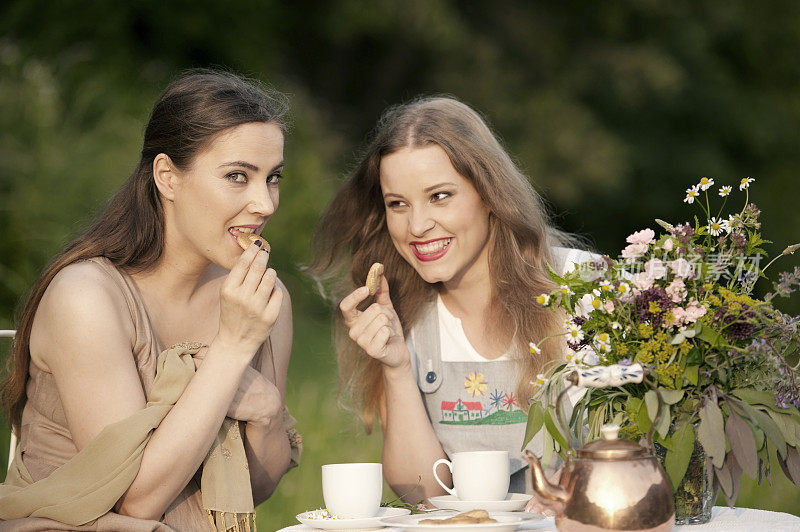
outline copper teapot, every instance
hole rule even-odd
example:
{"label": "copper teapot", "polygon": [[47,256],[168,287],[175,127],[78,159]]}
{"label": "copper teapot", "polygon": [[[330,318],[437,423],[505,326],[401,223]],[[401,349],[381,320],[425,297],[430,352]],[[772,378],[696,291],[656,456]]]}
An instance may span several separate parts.
{"label": "copper teapot", "polygon": [[[606,425],[601,429],[602,439],[590,442],[576,451],[570,445],[558,485],[554,485],[546,479],[539,461],[532,453],[526,451],[525,456],[531,467],[533,488],[538,498],[556,513],[555,522],[559,531],[584,531],[599,532],[617,530],[658,532],[672,530],[675,518],[672,490],[661,464],[653,454],[652,443],[653,431],[662,414],[662,398],[656,389],[659,400],[658,411],[647,438],[648,448],[631,441],[617,438],[619,425]],[[644,381],[645,370],[638,364],[627,366],[602,366],[573,371],[566,379],[574,385],[604,387]],[[565,425],[561,412],[561,401],[570,386],[566,386],[559,396],[556,405],[556,414],[563,429]]]}

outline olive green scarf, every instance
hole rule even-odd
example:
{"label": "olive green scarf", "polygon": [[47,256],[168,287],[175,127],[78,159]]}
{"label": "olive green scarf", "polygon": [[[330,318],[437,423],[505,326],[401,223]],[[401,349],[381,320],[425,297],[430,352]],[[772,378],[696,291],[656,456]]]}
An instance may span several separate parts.
{"label": "olive green scarf", "polygon": [[[125,419],[106,427],[75,456],[47,477],[34,482],[22,461],[19,447],[9,470],[5,483],[0,486],[0,519],[7,520],[28,517],[44,517],[75,526],[86,524],[109,512],[135,479],[139,469],[144,449],[153,431],[157,427],[180,397],[196,370],[192,356],[203,346],[195,343],[179,344],[159,354],[156,374],[145,408]],[[204,462],[201,481],[202,504],[216,530],[250,530],[250,522],[255,528],[255,515],[246,456],[237,421],[226,417]]]}

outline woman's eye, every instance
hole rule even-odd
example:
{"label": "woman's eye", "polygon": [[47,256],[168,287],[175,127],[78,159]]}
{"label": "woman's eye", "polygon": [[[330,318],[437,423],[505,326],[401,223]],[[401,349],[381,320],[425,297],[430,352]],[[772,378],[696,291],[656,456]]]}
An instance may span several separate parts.
{"label": "woman's eye", "polygon": [[437,192],[432,195],[431,198],[434,202],[443,200],[448,198],[452,195],[448,192]]}
{"label": "woman's eye", "polygon": [[403,206],[403,202],[402,202],[398,200],[394,200],[387,203],[387,205],[388,208],[397,208]]}
{"label": "woman's eye", "polygon": [[226,175],[226,178],[230,181],[236,183],[247,183],[247,177],[245,173],[239,172],[233,172]]}
{"label": "woman's eye", "polygon": [[275,173],[273,174],[272,174],[268,177],[267,182],[269,184],[278,184],[282,178],[283,177],[281,173]]}

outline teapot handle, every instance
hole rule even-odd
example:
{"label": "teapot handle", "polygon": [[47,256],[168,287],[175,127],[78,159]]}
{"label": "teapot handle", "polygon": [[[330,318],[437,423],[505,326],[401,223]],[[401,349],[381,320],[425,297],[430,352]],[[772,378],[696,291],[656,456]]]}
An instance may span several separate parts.
{"label": "teapot handle", "polygon": [[[654,454],[653,439],[655,427],[660,423],[664,411],[663,407],[664,401],[655,384],[644,377],[650,373],[647,369],[637,363],[625,366],[621,365],[599,366],[575,370],[566,375],[565,379],[574,386],[601,388],[624,385],[624,384],[645,382],[656,392],[658,403],[656,418],[652,423],[647,435],[648,450]],[[566,386],[559,395],[556,402],[556,416],[561,429],[566,436],[569,432],[563,416],[561,403],[566,393],[573,386]],[[573,449],[571,439],[567,437],[570,453]]]}

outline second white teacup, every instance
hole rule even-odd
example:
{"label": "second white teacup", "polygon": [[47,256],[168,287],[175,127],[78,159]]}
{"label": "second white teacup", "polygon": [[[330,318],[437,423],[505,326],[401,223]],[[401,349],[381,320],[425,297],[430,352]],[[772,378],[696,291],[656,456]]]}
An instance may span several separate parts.
{"label": "second white teacup", "polygon": [[322,465],[322,481],[323,497],[327,510],[336,517],[342,519],[353,519],[373,517],[379,512],[382,495],[383,483],[381,463],[344,463]]}
{"label": "second white teacup", "polygon": [[[433,466],[433,473],[436,480],[447,492],[461,500],[470,501],[497,501],[505,499],[508,492],[510,476],[510,465],[507,451],[469,451],[454,453],[452,457],[452,462],[445,459],[437,460]],[[437,467],[441,464],[445,464],[450,469],[453,480],[453,488],[447,487],[439,478],[437,474]]]}

